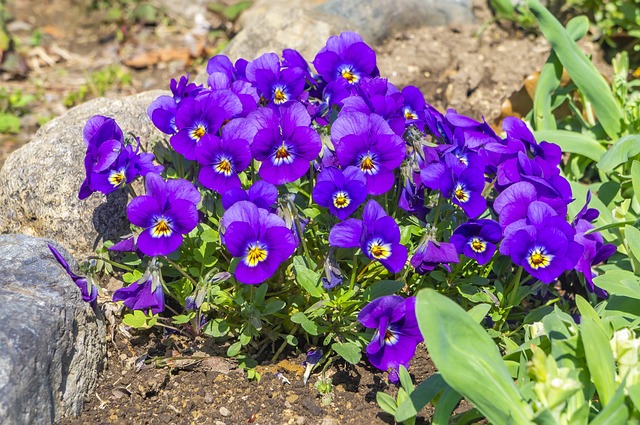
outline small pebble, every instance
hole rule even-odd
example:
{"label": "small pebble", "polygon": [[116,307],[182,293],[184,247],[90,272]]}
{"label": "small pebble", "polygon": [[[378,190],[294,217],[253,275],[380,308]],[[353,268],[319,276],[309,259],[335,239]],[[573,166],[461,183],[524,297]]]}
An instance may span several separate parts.
{"label": "small pebble", "polygon": [[225,407],[224,406],[220,408],[219,411],[222,416],[226,417],[230,415],[230,411]]}

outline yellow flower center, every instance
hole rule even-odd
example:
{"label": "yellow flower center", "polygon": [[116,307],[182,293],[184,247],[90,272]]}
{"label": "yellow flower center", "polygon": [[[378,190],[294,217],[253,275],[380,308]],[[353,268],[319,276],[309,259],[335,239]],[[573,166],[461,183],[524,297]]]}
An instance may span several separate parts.
{"label": "yellow flower center", "polygon": [[276,88],[274,92],[274,103],[277,104],[281,104],[286,102],[287,101],[287,97],[284,91],[280,88]]}
{"label": "yellow flower center", "polygon": [[486,249],[486,244],[483,240],[478,237],[471,238],[470,245],[473,251],[477,253],[481,253],[485,251]]}
{"label": "yellow flower center", "polygon": [[191,138],[197,141],[199,141],[206,133],[206,128],[202,125],[198,125],[195,129],[191,131]]}
{"label": "yellow flower center", "polygon": [[159,217],[154,224],[151,229],[151,233],[152,237],[156,238],[163,237],[169,237],[172,233],[171,224],[169,220],[164,217]]}
{"label": "yellow flower center", "polygon": [[232,165],[230,161],[226,158],[221,158],[219,162],[215,165],[215,169],[218,173],[223,174],[226,176],[230,176],[232,173]]}
{"label": "yellow flower center", "polygon": [[373,240],[368,243],[368,250],[371,256],[376,259],[380,260],[381,259],[386,259],[390,257],[391,253],[391,248],[390,244],[385,243],[378,238]]}
{"label": "yellow flower center", "polygon": [[376,174],[378,170],[378,167],[375,161],[375,154],[367,153],[361,157],[360,162],[360,167],[362,171],[366,174]]}
{"label": "yellow flower center", "polygon": [[354,73],[352,68],[348,67],[346,67],[341,71],[341,75],[348,83],[353,84],[358,82],[359,81],[359,77]]}
{"label": "yellow flower center", "polygon": [[120,170],[120,171],[113,170],[109,176],[108,181],[109,179],[109,183],[114,187],[117,187],[124,183],[126,178],[125,175],[124,171]]}
{"label": "yellow flower center", "polygon": [[348,207],[351,201],[347,193],[343,191],[339,191],[333,195],[333,202],[335,207],[338,208],[344,208]]}
{"label": "yellow flower center", "polygon": [[261,262],[265,261],[267,257],[268,252],[265,246],[259,242],[254,242],[247,247],[244,263],[250,267],[255,267]]}
{"label": "yellow flower center", "polygon": [[464,187],[462,184],[458,184],[455,189],[454,194],[455,198],[460,202],[464,203],[468,201],[469,199],[469,193]]}
{"label": "yellow flower center", "polygon": [[528,260],[529,265],[533,269],[545,268],[549,266],[554,256],[547,253],[545,249],[541,247],[536,247],[529,251]]}
{"label": "yellow flower center", "polygon": [[417,119],[417,115],[410,110],[408,108],[406,111],[405,109],[404,115],[405,119],[409,120],[413,120]]}
{"label": "yellow flower center", "polygon": [[283,163],[290,164],[293,160],[293,154],[289,151],[287,146],[283,143],[276,151],[273,158],[273,163],[276,165],[280,165]]}

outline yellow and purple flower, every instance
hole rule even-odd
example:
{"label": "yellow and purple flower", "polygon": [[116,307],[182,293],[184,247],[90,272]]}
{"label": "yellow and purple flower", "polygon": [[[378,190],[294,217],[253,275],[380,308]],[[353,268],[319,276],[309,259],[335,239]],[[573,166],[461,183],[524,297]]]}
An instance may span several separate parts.
{"label": "yellow and purple flower", "polygon": [[196,150],[196,158],[202,166],[198,175],[198,179],[202,185],[216,192],[223,193],[232,188],[241,188],[241,183],[238,174],[246,169],[251,162],[250,142],[257,131],[247,118],[236,118],[223,127],[221,137],[210,135],[203,136]]}
{"label": "yellow and purple flower", "polygon": [[260,176],[265,180],[274,184],[282,184],[295,181],[301,177],[308,171],[310,162],[316,159],[322,148],[321,139],[317,132],[311,128],[311,118],[303,105],[299,103],[293,103],[276,109],[268,108],[262,108],[255,111],[249,116],[258,130],[251,146],[251,151],[255,159],[262,161],[259,172]]}
{"label": "yellow and purple flower", "polygon": [[485,185],[485,180],[483,170],[472,168],[467,168],[458,175],[454,169],[449,169],[442,174],[440,186],[443,196],[451,199],[453,203],[461,207],[469,218],[474,218],[480,215],[486,208],[486,199],[481,195]]}
{"label": "yellow and purple flower", "polygon": [[364,173],[367,181],[367,190],[369,194],[378,195],[385,193],[392,187],[395,179],[394,170],[401,165],[406,155],[406,146],[404,140],[392,131],[385,119],[376,114],[367,115],[358,111],[340,115],[332,125],[331,138],[336,150],[336,155],[341,167],[356,166]]}
{"label": "yellow and purple flower", "polygon": [[175,124],[177,131],[170,139],[171,146],[188,160],[196,160],[196,147],[204,135],[209,134],[216,135],[224,122],[242,113],[242,104],[236,95],[230,90],[216,90],[195,98],[187,98],[182,100],[178,106],[175,119]]}
{"label": "yellow and purple flower", "polygon": [[397,273],[403,269],[408,256],[407,248],[400,244],[400,230],[394,218],[387,215],[383,208],[375,200],[370,200],[365,206],[363,213],[363,220],[349,219],[335,225],[330,231],[329,240],[330,245],[345,248],[360,248],[365,255],[372,260],[377,260],[388,270],[393,273]]}
{"label": "yellow and purple flower", "polygon": [[361,36],[353,32],[344,32],[338,36],[333,36],[328,39],[326,44],[318,53],[315,57],[313,63],[314,67],[326,82],[330,83],[336,80],[341,79],[350,85],[357,84],[366,78],[375,77],[378,73],[376,65],[376,55],[373,49],[364,42]]}
{"label": "yellow and purple flower", "polygon": [[222,217],[221,224],[223,231],[223,241],[230,253],[240,260],[233,274],[238,281],[247,284],[260,284],[272,276],[283,261],[287,260],[294,252],[297,246],[294,236],[291,230],[287,228],[285,222],[280,217],[265,210],[248,201],[240,201],[231,206]]}
{"label": "yellow and purple flower", "polygon": [[474,259],[481,265],[486,264],[492,257],[496,250],[496,246],[502,238],[502,228],[497,222],[487,219],[472,220],[457,227],[450,238],[450,242],[455,246],[458,253]]}
{"label": "yellow and purple flower", "polygon": [[134,198],[127,207],[127,214],[130,222],[143,229],[137,240],[137,245],[140,251],[149,256],[156,256],[167,255],[178,249],[182,242],[183,236],[195,228],[198,222],[198,212],[196,206],[200,199],[200,195],[196,188],[189,182],[181,179],[165,181],[157,174],[151,173],[146,176],[146,195]]}
{"label": "yellow and purple flower", "polygon": [[371,340],[366,349],[367,356],[372,365],[381,370],[395,372],[399,369],[400,365],[407,367],[415,354],[416,346],[424,340],[418,326],[415,310],[415,297],[404,298],[394,295],[390,295],[375,299],[363,308],[358,315],[358,321],[367,328],[375,329]]}
{"label": "yellow and purple flower", "polygon": [[259,96],[268,102],[277,105],[281,105],[285,103],[296,99],[302,94],[305,85],[306,75],[303,69],[293,66],[282,69],[278,56],[274,53],[266,53],[249,63],[246,68],[246,77],[257,89]]}
{"label": "yellow and purple flower", "polygon": [[334,167],[325,167],[318,176],[316,184],[313,190],[313,198],[318,205],[328,208],[331,213],[342,220],[346,219],[350,215],[363,203],[367,196],[366,183],[366,179],[361,170],[354,166],[349,166],[342,171]]}

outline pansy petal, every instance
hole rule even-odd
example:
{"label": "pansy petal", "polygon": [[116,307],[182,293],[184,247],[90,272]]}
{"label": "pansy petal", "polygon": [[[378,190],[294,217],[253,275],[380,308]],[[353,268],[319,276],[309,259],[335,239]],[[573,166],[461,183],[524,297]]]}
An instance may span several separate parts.
{"label": "pansy petal", "polygon": [[331,246],[336,246],[344,248],[355,248],[360,246],[360,240],[363,230],[363,222],[356,219],[349,219],[337,224],[331,229],[329,237],[329,242]]}

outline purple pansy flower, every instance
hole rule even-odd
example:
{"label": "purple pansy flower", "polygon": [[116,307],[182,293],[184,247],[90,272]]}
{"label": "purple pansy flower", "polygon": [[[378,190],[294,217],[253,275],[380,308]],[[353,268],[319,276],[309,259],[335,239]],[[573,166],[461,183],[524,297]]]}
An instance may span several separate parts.
{"label": "purple pansy flower", "polygon": [[137,238],[138,249],[145,254],[151,256],[167,255],[178,249],[182,242],[183,236],[195,228],[198,222],[198,213],[196,205],[200,200],[200,195],[195,187],[189,182],[181,179],[165,181],[157,174],[147,174],[146,181],[146,195],[134,198],[127,207],[127,214],[131,223],[144,229]]}
{"label": "purple pansy flower", "polygon": [[188,160],[196,160],[196,146],[205,134],[216,134],[225,121],[237,116],[242,110],[242,104],[236,95],[229,90],[218,90],[201,96],[197,98],[187,98],[180,102],[176,114],[175,123],[178,131],[170,138],[171,146]]}
{"label": "purple pansy flower", "polygon": [[367,356],[372,365],[381,370],[397,371],[401,365],[407,367],[415,354],[416,347],[423,339],[418,324],[415,312],[416,297],[403,298],[395,295],[390,295],[375,299],[363,308],[358,316],[358,321],[367,328],[375,329],[372,339],[366,349]]}
{"label": "purple pansy flower", "polygon": [[366,179],[361,170],[354,166],[350,166],[342,171],[334,167],[325,167],[318,176],[316,185],[313,191],[313,198],[319,205],[329,209],[331,213],[343,220],[353,213],[365,200],[367,195],[366,186]]}
{"label": "purple pansy flower", "polygon": [[429,240],[419,245],[410,261],[410,263],[415,269],[418,274],[425,274],[435,269],[438,265],[442,264],[450,272],[449,263],[459,263],[459,257],[455,246],[451,243],[439,242],[434,242],[433,240]]}
{"label": "purple pansy flower", "polygon": [[344,32],[338,36],[333,36],[328,39],[326,44],[319,52],[314,59],[313,64],[315,68],[325,81],[332,82],[337,79],[341,79],[350,84],[356,84],[366,78],[375,76],[377,74],[376,61],[376,55],[373,49],[364,42],[361,36],[353,32]]}
{"label": "purple pansy flower", "polygon": [[549,284],[565,271],[573,269],[581,256],[584,248],[578,243],[574,241],[575,231],[565,218],[556,214],[552,207],[545,203],[538,201],[534,201],[528,206],[527,217],[512,223],[504,229],[504,239],[500,247],[500,252],[505,255],[510,255],[514,264],[521,266],[530,274],[544,283]]}
{"label": "purple pansy flower", "polygon": [[282,70],[278,56],[274,53],[266,53],[256,59],[247,65],[246,70],[246,77],[257,89],[260,96],[268,102],[272,102],[277,105],[283,104],[289,101],[297,99],[304,90],[306,75],[304,71],[297,67],[289,67]]}
{"label": "purple pansy flower", "polygon": [[355,219],[348,219],[335,225],[330,231],[329,240],[330,245],[345,248],[360,248],[365,255],[372,260],[377,260],[388,270],[393,273],[397,273],[402,270],[406,262],[408,254],[407,248],[400,244],[400,231],[398,225],[393,217],[388,216],[382,207],[375,200],[370,200],[365,206],[363,213],[363,221]]}
{"label": "purple pansy flower", "polygon": [[486,199],[481,195],[485,185],[484,174],[482,170],[474,168],[466,168],[458,176],[452,168],[447,172],[443,173],[440,187],[443,195],[447,198],[451,198],[452,202],[461,207],[470,218],[474,218],[480,215],[486,208]]}
{"label": "purple pansy flower", "polygon": [[311,118],[303,105],[298,102],[293,104],[281,107],[276,110],[269,108],[262,108],[255,111],[248,117],[253,121],[258,130],[251,146],[251,151],[255,159],[262,161],[259,172],[263,179],[274,184],[282,184],[294,181],[303,176],[309,168],[309,163],[317,157],[322,147],[321,139],[317,132],[311,128]]}
{"label": "purple pansy flower", "polygon": [[395,179],[394,170],[400,166],[406,155],[406,146],[404,140],[393,132],[385,120],[376,114],[367,115],[357,112],[340,115],[332,126],[331,137],[336,150],[336,155],[340,164],[343,168],[352,165],[359,167],[363,172],[367,180],[367,189],[369,194],[378,195],[385,193],[392,187]]}
{"label": "purple pansy flower", "polygon": [[165,304],[165,300],[160,273],[155,264],[155,257],[151,264],[143,276],[137,281],[126,287],[116,290],[113,295],[112,301],[124,301],[124,305],[132,310],[139,310],[146,311],[150,309],[153,314],[161,313],[164,309]]}
{"label": "purple pansy flower", "polygon": [[402,107],[402,114],[405,120],[407,126],[413,124],[421,128],[425,121],[425,112],[426,104],[422,92],[416,86],[405,86],[401,92],[404,99],[404,103]]}
{"label": "purple pansy flower", "polygon": [[203,136],[196,150],[196,158],[202,166],[197,179],[206,187],[214,191],[221,193],[233,188],[241,188],[241,183],[238,174],[246,169],[251,163],[250,141],[254,138],[256,130],[248,119],[238,118],[231,121],[222,128],[222,138],[212,135]]}
{"label": "purple pansy flower", "polygon": [[240,188],[231,189],[225,192],[222,197],[222,204],[225,209],[226,210],[239,201],[249,201],[253,203],[259,208],[265,209],[270,212],[274,212],[276,208],[276,204],[278,196],[278,191],[275,185],[263,180],[261,180],[254,183],[247,191]]}
{"label": "purple pansy flower", "polygon": [[376,114],[384,118],[395,133],[402,137],[405,130],[405,119],[402,114],[402,108],[404,100],[402,95],[393,84],[386,79],[377,77],[364,82],[355,88],[357,95],[348,97],[342,100],[343,107],[340,113],[345,114],[356,112],[360,112],[366,114]]}
{"label": "purple pansy flower", "polygon": [[90,303],[94,309],[97,305],[98,290],[96,285],[89,282],[88,278],[79,276],[72,272],[70,267],[67,262],[57,249],[49,243],[47,245],[57,261],[62,265],[65,270],[80,290],[81,291],[82,299],[86,302]]}
{"label": "purple pansy flower", "polygon": [[260,284],[272,276],[283,261],[287,260],[294,252],[297,246],[293,233],[286,226],[284,221],[278,216],[258,207],[253,203],[246,201],[240,201],[227,210],[221,219],[221,226],[223,230],[223,241],[230,253],[240,260],[235,271],[235,276],[238,281],[247,284]]}
{"label": "purple pansy flower", "polygon": [[449,241],[455,246],[458,253],[474,259],[481,265],[486,264],[492,257],[496,250],[496,245],[502,238],[502,228],[496,221],[485,219],[480,220],[472,220],[459,226],[455,230]]}

